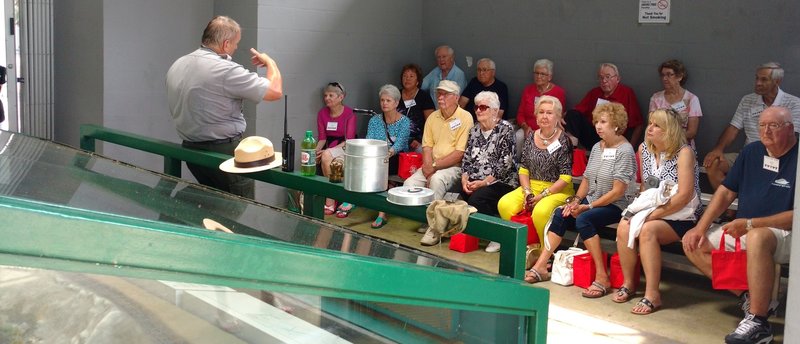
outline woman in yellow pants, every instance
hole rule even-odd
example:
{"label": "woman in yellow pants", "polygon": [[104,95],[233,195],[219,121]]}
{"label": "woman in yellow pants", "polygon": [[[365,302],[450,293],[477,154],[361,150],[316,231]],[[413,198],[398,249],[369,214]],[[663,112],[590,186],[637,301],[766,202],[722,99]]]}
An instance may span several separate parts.
{"label": "woman in yellow pants", "polygon": [[543,238],[543,230],[554,209],[564,204],[566,199],[574,194],[572,183],[572,146],[568,137],[558,126],[562,116],[562,105],[557,98],[549,96],[541,96],[537,101],[535,107],[536,118],[539,129],[527,135],[521,160],[519,164],[519,175],[520,187],[502,197],[498,203],[498,211],[501,217],[507,220],[524,209],[526,201],[533,206],[532,217],[539,238]]}

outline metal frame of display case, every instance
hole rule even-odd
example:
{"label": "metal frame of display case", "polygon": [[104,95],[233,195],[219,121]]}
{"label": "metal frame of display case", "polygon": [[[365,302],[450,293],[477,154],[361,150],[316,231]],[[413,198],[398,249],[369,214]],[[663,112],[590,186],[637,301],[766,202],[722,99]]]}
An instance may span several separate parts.
{"label": "metal frame of display case", "polygon": [[[508,342],[515,338],[532,343],[545,343],[549,296],[549,290],[529,286],[511,278],[462,272],[372,257],[319,249],[262,238],[217,232],[176,224],[135,218],[4,196],[0,196],[0,213],[4,219],[0,232],[0,265],[21,266],[88,273],[96,273],[136,278],[157,279],[304,294],[354,300],[492,313],[499,317],[522,316],[515,331],[493,330],[495,340]],[[471,323],[460,326],[475,329],[495,324]],[[353,276],[365,276],[373,278],[353,278]]]}
{"label": "metal frame of display case", "polygon": [[[305,214],[320,219],[324,218],[323,208],[325,198],[331,198],[359,205],[368,205],[371,209],[426,223],[425,206],[403,206],[390,203],[386,200],[387,192],[371,193],[358,193],[345,190],[341,184],[331,183],[326,178],[318,176],[303,176],[296,172],[283,172],[278,168],[244,175],[256,180],[305,192]],[[179,144],[91,124],[82,124],[80,130],[80,149],[95,152],[97,140],[115,144],[163,156],[164,162],[164,173],[177,177],[181,177],[181,161],[215,169],[231,156],[218,153],[184,148]],[[500,251],[498,273],[521,280],[524,276],[524,271],[527,235],[527,228],[523,225],[503,220],[493,216],[476,213],[471,215],[464,233],[500,243],[504,249]]]}

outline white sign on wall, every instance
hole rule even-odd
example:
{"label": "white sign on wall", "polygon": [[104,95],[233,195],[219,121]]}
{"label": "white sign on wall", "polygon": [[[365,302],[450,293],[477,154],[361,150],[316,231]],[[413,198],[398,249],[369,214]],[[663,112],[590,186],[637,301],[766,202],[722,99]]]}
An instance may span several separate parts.
{"label": "white sign on wall", "polygon": [[638,23],[663,23],[665,24],[670,22],[670,9],[671,7],[670,0],[639,0],[639,14]]}

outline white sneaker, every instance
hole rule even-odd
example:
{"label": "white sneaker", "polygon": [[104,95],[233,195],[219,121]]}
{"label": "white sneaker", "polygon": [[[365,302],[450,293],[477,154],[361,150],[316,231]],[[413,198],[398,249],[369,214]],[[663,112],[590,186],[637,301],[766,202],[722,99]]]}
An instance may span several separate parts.
{"label": "white sneaker", "polygon": [[441,238],[440,234],[436,231],[430,228],[429,227],[425,234],[420,241],[421,245],[426,246],[432,246],[440,243],[441,239]]}
{"label": "white sneaker", "polygon": [[427,232],[429,228],[430,227],[426,224],[422,224],[417,230],[418,233],[423,234]]}
{"label": "white sneaker", "polygon": [[500,251],[501,245],[498,243],[493,241],[489,243],[485,249],[485,252],[491,253],[495,253]]}

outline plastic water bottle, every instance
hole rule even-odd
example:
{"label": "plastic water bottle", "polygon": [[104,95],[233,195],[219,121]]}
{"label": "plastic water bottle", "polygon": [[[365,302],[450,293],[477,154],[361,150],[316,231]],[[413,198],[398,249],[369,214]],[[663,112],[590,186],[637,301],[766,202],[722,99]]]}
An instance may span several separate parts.
{"label": "plastic water bottle", "polygon": [[316,146],[317,142],[313,135],[312,130],[307,130],[304,138],[301,144],[301,164],[300,169],[301,175],[307,176],[311,176],[316,175]]}

